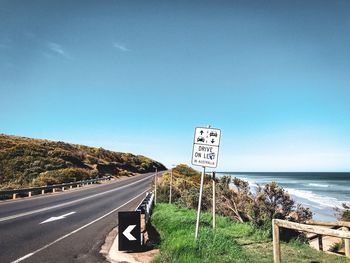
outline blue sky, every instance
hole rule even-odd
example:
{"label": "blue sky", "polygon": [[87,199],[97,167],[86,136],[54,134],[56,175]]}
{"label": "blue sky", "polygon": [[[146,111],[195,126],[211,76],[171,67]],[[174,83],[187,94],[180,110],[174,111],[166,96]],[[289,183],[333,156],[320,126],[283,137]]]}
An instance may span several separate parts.
{"label": "blue sky", "polygon": [[170,168],[172,164],[183,163],[190,164],[194,130],[196,126],[210,125],[222,129],[222,135],[218,170],[249,171],[350,171],[350,76],[348,72],[350,67],[350,1],[325,1],[19,1],[0,1],[0,133],[71,142],[146,155],[162,162]]}

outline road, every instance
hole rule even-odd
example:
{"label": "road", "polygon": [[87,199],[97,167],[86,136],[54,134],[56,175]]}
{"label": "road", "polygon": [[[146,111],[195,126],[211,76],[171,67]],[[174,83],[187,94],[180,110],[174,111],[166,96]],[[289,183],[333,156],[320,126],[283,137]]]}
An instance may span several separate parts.
{"label": "road", "polygon": [[4,202],[0,203],[0,263],[16,262],[106,262],[99,252],[107,234],[117,225],[117,211],[131,211],[135,209],[150,188],[154,173],[148,173],[105,184],[55,194]]}

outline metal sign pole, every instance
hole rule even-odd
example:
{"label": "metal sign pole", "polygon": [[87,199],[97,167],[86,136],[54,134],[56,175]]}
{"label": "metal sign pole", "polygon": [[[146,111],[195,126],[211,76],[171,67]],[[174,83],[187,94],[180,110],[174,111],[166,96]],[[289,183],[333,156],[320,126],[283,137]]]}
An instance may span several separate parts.
{"label": "metal sign pole", "polygon": [[213,172],[212,180],[213,182],[213,202],[212,206],[213,210],[213,229],[215,229],[216,223],[216,195],[215,191],[216,193],[215,184],[216,184],[215,179],[215,172]]}
{"label": "metal sign pole", "polygon": [[202,195],[204,180],[205,171],[205,167],[203,167],[201,178],[200,188],[200,192],[198,206],[197,217],[196,226],[195,235],[195,239],[196,241],[198,237],[199,223],[201,207]]}
{"label": "metal sign pole", "polygon": [[172,200],[172,185],[173,171],[173,167],[171,170],[170,185],[170,189],[169,200],[169,204],[171,204]]}

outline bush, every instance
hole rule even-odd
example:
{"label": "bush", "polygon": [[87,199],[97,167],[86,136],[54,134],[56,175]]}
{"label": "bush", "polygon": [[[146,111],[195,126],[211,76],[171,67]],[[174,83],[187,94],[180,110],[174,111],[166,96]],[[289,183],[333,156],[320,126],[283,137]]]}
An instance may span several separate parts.
{"label": "bush", "polygon": [[330,247],[329,251],[336,253],[343,249],[345,246],[345,244],[343,240],[340,242],[335,243]]}
{"label": "bush", "polygon": [[[242,180],[238,178],[233,178],[229,176],[224,176],[216,179],[217,213],[240,222],[250,222],[262,229],[267,231],[271,236],[272,230],[271,220],[275,218],[288,220],[296,222],[304,222],[312,218],[312,212],[307,208],[295,203],[287,192],[275,182],[258,187],[255,193],[251,192],[248,182]],[[199,194],[199,185],[200,173],[184,165],[179,165],[173,169],[173,178],[172,201],[180,207],[197,209]],[[157,186],[157,200],[160,202],[169,202],[169,195],[170,173],[166,173],[163,177],[159,178]],[[212,209],[212,186],[210,176],[206,175],[204,182],[202,201],[202,210],[209,211]],[[286,230],[281,232],[281,239],[288,240],[292,238],[301,238],[298,232]]]}
{"label": "bush", "polygon": [[33,180],[32,185],[37,186],[56,184],[63,183],[68,183],[74,181],[79,181],[83,180],[88,179],[92,176],[92,172],[89,171],[85,169],[77,168],[66,168],[64,169],[56,170],[52,171],[48,171],[40,174],[38,177]]}
{"label": "bush", "polygon": [[335,208],[337,215],[338,219],[341,221],[350,221],[350,206],[345,203],[342,204],[342,209],[336,208]]}

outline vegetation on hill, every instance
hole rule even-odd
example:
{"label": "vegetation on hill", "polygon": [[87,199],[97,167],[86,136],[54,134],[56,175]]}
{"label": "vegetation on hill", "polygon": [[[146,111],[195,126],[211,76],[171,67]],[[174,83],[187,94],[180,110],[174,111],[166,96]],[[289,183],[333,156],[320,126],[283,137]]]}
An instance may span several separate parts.
{"label": "vegetation on hill", "polygon": [[[286,191],[276,183],[272,182],[263,186],[259,186],[253,193],[250,188],[248,182],[228,176],[221,176],[216,178],[217,213],[230,218],[235,221],[244,222],[250,222],[263,229],[271,230],[271,220],[274,218],[284,219],[296,222],[303,222],[312,218],[312,214],[310,210],[294,202]],[[173,169],[173,176],[172,199],[175,204],[181,207],[197,209],[199,194],[199,187],[201,174],[193,169],[185,165],[179,165]],[[212,180],[209,175],[205,175],[202,203],[202,210],[206,211],[210,211],[212,207]],[[158,180],[158,192],[157,199],[161,202],[168,202],[169,198],[169,186],[170,174],[168,171],[163,177]],[[286,237],[294,235],[285,231]]]}
{"label": "vegetation on hill", "polygon": [[139,173],[153,172],[157,168],[159,172],[167,168],[160,163],[143,156],[110,151],[102,148],[97,148],[80,145],[58,142],[5,135],[0,133],[0,189],[28,187],[29,186],[40,186],[50,184],[69,182],[90,178],[100,177],[108,175],[115,176],[131,175]]}
{"label": "vegetation on hill", "polygon": [[[251,223],[241,223],[237,221],[232,221],[229,217],[216,216],[216,229],[212,230],[212,216],[210,212],[202,213],[199,234],[198,242],[194,242],[194,236],[196,220],[196,213],[195,209],[180,208],[174,205],[164,204],[157,204],[153,212],[152,218],[151,222],[160,234],[160,253],[153,261],[157,263],[169,262],[206,262],[210,263],[215,262],[268,263],[273,262],[272,242],[268,232],[259,228]],[[288,243],[281,242],[282,261],[291,263],[314,262],[330,262],[337,263],[344,262],[344,258],[318,251],[296,240]]]}

